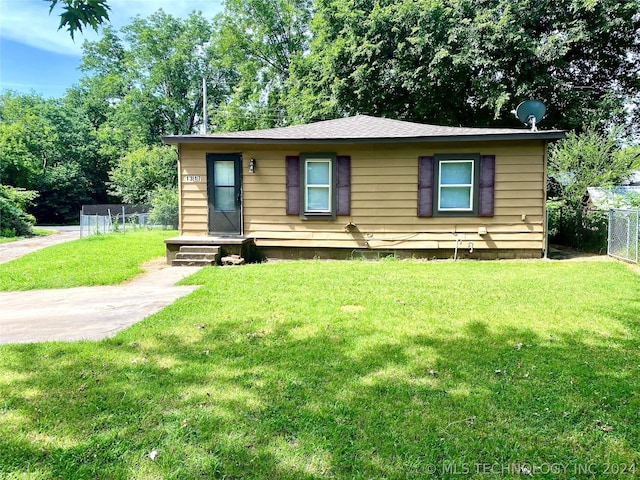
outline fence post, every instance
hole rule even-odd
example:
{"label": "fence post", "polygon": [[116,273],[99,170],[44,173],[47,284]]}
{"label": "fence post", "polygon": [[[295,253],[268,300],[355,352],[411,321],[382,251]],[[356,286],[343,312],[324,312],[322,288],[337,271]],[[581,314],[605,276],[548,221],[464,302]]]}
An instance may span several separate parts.
{"label": "fence post", "polygon": [[126,218],[125,211],[125,207],[123,204],[122,209],[122,215],[123,233],[127,232],[126,231]]}
{"label": "fence post", "polygon": [[614,211],[613,209],[609,209],[608,216],[608,224],[607,247],[607,254],[611,256],[612,250],[611,251],[612,242],[612,236],[613,228],[615,227],[614,218]]}
{"label": "fence post", "polygon": [[638,263],[638,244],[639,230],[638,232],[639,222],[640,212],[636,210],[635,215],[635,220],[636,218],[635,227],[635,242],[634,240],[635,246],[635,263]]}
{"label": "fence post", "polygon": [[110,233],[113,233],[113,223],[111,210],[109,207],[107,210],[108,214],[109,230]]}
{"label": "fence post", "polygon": [[632,247],[631,242],[631,237],[632,221],[631,214],[628,214],[627,221],[627,226],[626,233],[627,237],[626,241],[627,249],[627,256],[630,260],[631,259],[631,255],[630,255]]}

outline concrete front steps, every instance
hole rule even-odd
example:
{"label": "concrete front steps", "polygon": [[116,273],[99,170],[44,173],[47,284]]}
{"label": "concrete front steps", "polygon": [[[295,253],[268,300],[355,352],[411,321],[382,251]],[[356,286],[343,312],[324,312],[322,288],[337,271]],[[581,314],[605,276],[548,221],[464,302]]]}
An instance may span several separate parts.
{"label": "concrete front steps", "polygon": [[190,263],[174,263],[175,260],[186,260],[191,262],[198,260],[206,260],[209,266],[214,258],[208,257],[199,257],[191,256],[192,253],[199,254],[216,254],[215,263],[220,264],[222,259],[220,257],[231,257],[235,260],[238,257],[242,258],[248,263],[261,262],[264,258],[256,246],[253,239],[241,236],[218,236],[211,235],[207,236],[182,236],[165,239],[167,263],[171,265],[201,265]]}
{"label": "concrete front steps", "polygon": [[179,251],[175,254],[175,258],[171,262],[171,266],[208,266],[216,264],[220,250],[220,246],[192,245],[181,245]]}

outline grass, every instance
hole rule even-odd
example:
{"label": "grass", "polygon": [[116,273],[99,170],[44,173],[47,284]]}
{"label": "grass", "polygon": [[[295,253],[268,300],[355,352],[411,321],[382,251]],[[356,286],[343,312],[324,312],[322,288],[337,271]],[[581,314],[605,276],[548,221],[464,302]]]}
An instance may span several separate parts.
{"label": "grass", "polygon": [[32,231],[33,236],[47,236],[55,234],[56,232],[55,230],[39,228],[33,228]]}
{"label": "grass", "polygon": [[[34,234],[31,236],[47,236],[56,232],[46,229],[37,228],[33,228],[32,233]],[[12,242],[25,239],[31,237],[0,237],[0,244]]]}
{"label": "grass", "polygon": [[362,479],[460,478],[460,472],[476,478],[513,478],[521,468],[532,470],[538,477],[599,478],[607,471],[626,472],[612,477],[630,478],[640,458],[640,285],[637,274],[616,262],[296,262],[245,266],[241,268],[206,268],[184,282],[204,285],[157,314],[106,341],[0,346],[0,477],[40,479],[270,478],[285,479],[353,478]]}
{"label": "grass", "polygon": [[142,272],[140,265],[147,260],[165,255],[163,239],[176,235],[176,231],[158,230],[140,230],[121,234],[97,235],[48,247],[12,261],[0,265],[0,291],[63,288],[81,286],[108,285],[120,283]]}

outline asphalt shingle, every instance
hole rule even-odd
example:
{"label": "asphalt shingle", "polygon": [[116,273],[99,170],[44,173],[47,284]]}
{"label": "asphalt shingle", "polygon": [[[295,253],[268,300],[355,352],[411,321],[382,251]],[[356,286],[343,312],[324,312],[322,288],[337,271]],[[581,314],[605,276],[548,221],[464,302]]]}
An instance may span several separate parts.
{"label": "asphalt shingle", "polygon": [[532,132],[526,128],[517,129],[509,128],[477,128],[440,126],[382,118],[364,115],[355,116],[286,127],[210,134],[206,135],[187,135],[164,137],[166,143],[179,143],[183,141],[202,142],[211,141],[218,143],[225,140],[232,141],[274,141],[278,142],[293,141],[320,141],[337,140],[348,141],[385,140],[394,141],[427,139],[469,139],[497,137],[528,136],[535,138],[562,138],[563,132],[555,130]]}

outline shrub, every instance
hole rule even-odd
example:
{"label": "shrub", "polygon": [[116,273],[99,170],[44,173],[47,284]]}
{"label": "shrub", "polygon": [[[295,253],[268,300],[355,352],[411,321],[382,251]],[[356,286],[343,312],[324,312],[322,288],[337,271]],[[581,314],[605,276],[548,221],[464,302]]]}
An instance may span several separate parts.
{"label": "shrub", "polygon": [[37,196],[37,192],[17,188],[5,185],[0,185],[0,236],[27,236],[32,234],[32,228],[35,223],[35,218],[26,212],[27,208]]}
{"label": "shrub", "polygon": [[608,211],[591,211],[580,208],[573,208],[562,202],[547,202],[548,214],[548,227],[550,242],[584,251],[600,253],[607,252],[607,241]]}
{"label": "shrub", "polygon": [[174,229],[178,229],[178,220],[179,210],[178,193],[176,188],[159,187],[150,194],[151,199],[150,222],[153,225],[162,225]]}
{"label": "shrub", "polygon": [[154,147],[143,147],[122,157],[110,174],[111,193],[122,198],[125,202],[134,204],[145,203],[149,202],[156,189],[161,187],[168,188],[177,187],[177,155],[174,147],[166,146],[156,146]]}

